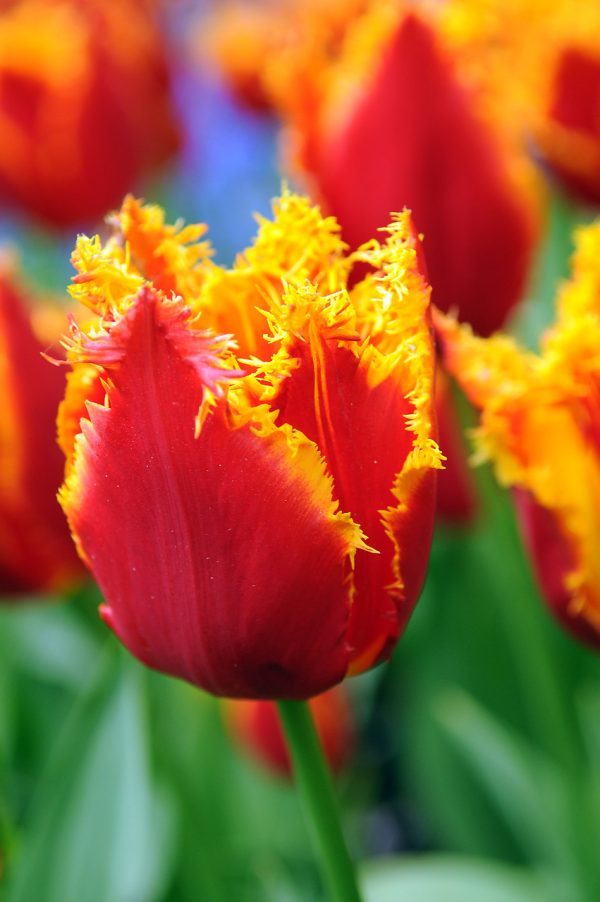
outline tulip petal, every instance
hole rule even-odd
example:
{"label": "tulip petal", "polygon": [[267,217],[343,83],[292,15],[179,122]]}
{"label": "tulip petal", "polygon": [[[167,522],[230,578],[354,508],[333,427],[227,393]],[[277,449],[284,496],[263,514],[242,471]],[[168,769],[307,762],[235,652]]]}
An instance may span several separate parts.
{"label": "tulip petal", "polygon": [[397,379],[388,379],[373,389],[369,384],[367,359],[335,343],[317,339],[308,347],[300,342],[293,348],[293,355],[299,364],[286,381],[274,402],[280,409],[278,423],[291,423],[317,444],[325,457],[341,504],[361,526],[369,544],[379,554],[363,555],[357,560],[354,577],[356,589],[360,597],[369,599],[369,605],[354,605],[351,621],[353,656],[377,643],[372,660],[376,658],[388,640],[393,641],[399,633],[397,602],[384,588],[395,581],[392,565],[394,549],[386,534],[379,512],[391,504],[393,483],[412,447],[412,438],[406,430],[405,419],[411,408]]}
{"label": "tulip petal", "polygon": [[541,118],[536,134],[542,151],[564,184],[579,198],[589,203],[598,204],[600,200],[600,118],[598,114],[600,107],[600,61],[596,44],[591,54],[574,47],[566,47],[556,62],[552,90],[553,95],[545,118]]}
{"label": "tulip petal", "polygon": [[62,492],[62,502],[82,554],[87,556],[109,604],[104,616],[130,650],[149,666],[194,682],[217,694],[241,697],[307,697],[340,681],[348,669],[349,651],[345,638],[351,594],[350,560],[360,542],[355,526],[337,510],[318,450],[300,434],[250,421],[236,424],[224,398],[216,402],[195,439],[197,410],[207,387],[217,396],[218,367],[205,346],[209,339],[188,329],[180,305],[144,288],[128,311],[100,342],[95,360],[101,365],[102,347],[111,366],[107,408],[89,404],[89,418],[78,438],[74,466]]}
{"label": "tulip petal", "polygon": [[204,281],[208,262],[213,252],[209,241],[201,241],[207,230],[206,224],[198,224],[183,226],[165,224],[164,210],[156,205],[144,205],[134,197],[128,196],[124,201],[120,211],[111,218],[118,231],[118,241],[126,243],[131,261],[137,271],[156,288],[168,294],[174,292],[190,304],[199,294]]}
{"label": "tulip petal", "polygon": [[90,364],[83,363],[73,368],[67,375],[65,396],[59,406],[57,424],[58,443],[66,458],[66,467],[68,473],[72,464],[76,443],[76,437],[81,431],[81,420],[87,417],[87,402],[92,402],[99,405],[103,403],[106,391],[103,382],[102,373],[98,367]]}
{"label": "tulip petal", "polygon": [[264,334],[268,329],[263,310],[269,306],[269,301],[281,294],[282,285],[291,282],[301,285],[308,281],[326,294],[345,288],[352,261],[346,253],[347,247],[341,238],[339,224],[331,217],[323,217],[318,207],[311,205],[307,198],[294,195],[285,188],[282,196],[273,205],[274,221],[258,216],[259,230],[252,246],[237,257],[232,271],[213,266],[208,276],[200,303],[204,322],[216,331],[236,334],[241,357],[253,356],[265,358],[271,355]]}
{"label": "tulip petal", "polygon": [[572,595],[568,588],[570,574],[576,571],[577,563],[569,536],[564,533],[560,518],[552,511],[539,505],[530,493],[516,488],[514,494],[521,529],[527,546],[530,552],[537,579],[550,609],[560,623],[574,635],[594,648],[600,649],[600,636],[598,616],[591,623],[581,606],[573,603]]}
{"label": "tulip petal", "polygon": [[437,510],[440,518],[452,525],[464,525],[472,523],[477,512],[477,501],[474,483],[468,466],[465,440],[463,436],[458,415],[454,407],[453,396],[449,389],[448,380],[443,372],[438,370],[436,382],[436,408],[439,436],[439,443],[446,457],[445,469],[439,472],[437,488]]}
{"label": "tulip petal", "polygon": [[[289,285],[280,298],[269,298],[270,308],[266,313],[273,340],[282,343],[278,352],[252,376],[243,380],[259,397],[278,408],[277,425],[297,428],[318,446],[325,459],[341,504],[361,527],[374,554],[357,556],[353,582],[358,603],[352,606],[348,637],[352,652],[352,672],[368,668],[389,653],[416,600],[423,579],[425,558],[419,549],[430,547],[435,479],[432,470],[441,466],[441,455],[433,438],[436,428],[432,400],[434,355],[428,321],[429,289],[419,268],[419,247],[408,212],[396,216],[385,244],[374,241],[352,257],[377,270],[349,294],[342,290],[325,297],[309,283],[301,287]],[[412,492],[419,492],[426,503],[412,506]],[[409,510],[411,530],[402,525]],[[420,471],[428,473],[421,488]],[[360,334],[370,336],[362,344]],[[399,541],[404,543],[401,560]]]}

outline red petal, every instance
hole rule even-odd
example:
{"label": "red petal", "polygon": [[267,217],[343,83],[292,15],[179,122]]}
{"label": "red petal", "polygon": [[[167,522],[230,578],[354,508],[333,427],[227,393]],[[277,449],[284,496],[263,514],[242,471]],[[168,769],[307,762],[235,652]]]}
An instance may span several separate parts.
{"label": "red petal", "polygon": [[468,94],[460,87],[430,28],[415,15],[407,15],[391,40],[375,78],[340,129],[323,140],[316,175],[325,204],[342,224],[344,238],[353,248],[375,236],[377,229],[388,224],[391,212],[411,208],[418,231],[423,231],[433,302],[444,311],[456,310],[460,318],[471,323],[477,332],[485,336],[498,328],[522,294],[532,247],[529,212],[506,175],[493,137],[475,117]]}
{"label": "red petal", "polygon": [[[547,136],[542,135],[542,149],[564,184],[584,200],[596,204],[600,203],[600,59],[591,57],[572,47],[562,54],[554,79],[554,98],[548,113]],[[587,160],[585,164],[581,146],[585,147]]]}
{"label": "red petal", "polygon": [[575,559],[572,550],[564,536],[557,518],[552,511],[539,505],[530,493],[516,488],[514,494],[517,511],[524,539],[531,555],[537,579],[548,606],[558,621],[574,635],[596,649],[600,649],[600,636],[587,619],[579,613],[570,612],[572,595],[565,585],[565,579],[575,566]]}
{"label": "red petal", "polygon": [[473,520],[477,511],[477,503],[474,482],[469,469],[467,458],[467,448],[461,430],[457,412],[443,372],[438,370],[436,382],[436,408],[440,446],[446,458],[444,469],[439,472],[437,487],[437,512],[442,519],[450,524],[467,525]]}
{"label": "red petal", "polygon": [[345,640],[348,617],[347,544],[305,472],[298,467],[281,431],[260,437],[248,426],[233,428],[222,403],[207,417],[198,439],[194,438],[195,419],[205,386],[196,353],[188,355],[179,320],[165,318],[163,304],[150,290],[143,290],[119,330],[121,361],[111,370],[110,409],[90,406],[90,415],[63,502],[81,546],[109,603],[106,616],[125,645],[147,665],[194,682],[217,694],[242,697],[305,697],[324,690],[345,676],[349,655]]}
{"label": "red petal", "polygon": [[25,303],[5,275],[0,275],[0,385],[3,401],[2,417],[0,421],[0,452],[2,477],[0,483],[0,592],[8,594],[16,590],[35,591],[61,588],[79,577],[81,569],[56,497],[63,473],[63,458],[56,444],[55,416],[59,401],[64,391],[65,377],[61,369],[49,366],[41,357],[42,346],[34,335],[25,308]]}
{"label": "red petal", "polygon": [[[413,435],[406,428],[405,416],[413,411],[396,372],[374,388],[369,385],[367,362],[336,342],[315,337],[311,344],[299,343],[292,349],[300,364],[286,381],[274,403],[280,410],[279,423],[287,422],[299,429],[318,445],[327,462],[342,509],[347,510],[365,533],[367,542],[379,554],[357,554],[354,576],[356,592],[349,627],[349,641],[352,647],[353,670],[369,666],[391,649],[400,632],[400,604],[410,613],[421,585],[409,577],[401,594],[387,589],[396,581],[393,565],[395,548],[382,523],[381,511],[396,503],[392,493],[394,481],[412,447]],[[433,506],[432,502],[421,511],[413,510],[412,541],[429,549],[425,535],[431,527]]]}

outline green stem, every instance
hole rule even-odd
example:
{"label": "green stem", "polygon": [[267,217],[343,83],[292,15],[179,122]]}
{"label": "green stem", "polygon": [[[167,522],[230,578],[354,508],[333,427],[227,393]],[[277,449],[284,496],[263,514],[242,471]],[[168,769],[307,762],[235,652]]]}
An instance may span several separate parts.
{"label": "green stem", "polygon": [[313,842],[320,860],[324,878],[332,902],[361,902],[361,897],[357,884],[353,865],[349,855],[341,829],[337,804],[330,774],[326,764],[308,705],[300,701],[279,701],[279,711],[292,760],[295,779],[311,832]]}

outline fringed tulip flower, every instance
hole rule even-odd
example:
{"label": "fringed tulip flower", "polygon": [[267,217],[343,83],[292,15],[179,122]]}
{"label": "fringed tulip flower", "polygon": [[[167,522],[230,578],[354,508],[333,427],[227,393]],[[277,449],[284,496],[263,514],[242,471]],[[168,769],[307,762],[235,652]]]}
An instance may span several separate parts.
{"label": "fringed tulip flower", "polygon": [[522,529],[545,597],[552,611],[573,633],[600,648],[600,557],[598,553],[600,514],[600,223],[577,232],[573,279],[561,289],[557,322],[543,337],[540,355],[520,349],[510,338],[499,336],[481,340],[453,321],[439,317],[446,362],[482,415],[476,435],[479,457],[493,461],[500,482],[514,488]]}
{"label": "fringed tulip flower", "polygon": [[81,578],[84,571],[74,551],[56,496],[62,477],[62,456],[56,445],[56,410],[65,388],[64,372],[48,365],[40,356],[45,347],[34,331],[30,312],[8,261],[0,262],[0,380],[3,408],[0,436],[1,477],[0,482],[0,596],[5,600],[32,593],[59,591],[68,587]]}
{"label": "fringed tulip flower", "polygon": [[177,138],[169,96],[163,40],[151,0],[121,0],[117,4],[91,0],[19,0],[3,4],[0,24],[0,196],[4,203],[59,228],[96,220],[117,204],[124,193],[137,185],[142,175],[162,162],[176,149]]}
{"label": "fringed tulip flower", "polygon": [[[128,649],[147,665],[197,684],[217,695],[254,698],[308,698],[388,657],[408,620],[424,577],[432,528],[436,471],[441,465],[432,409],[434,357],[428,320],[429,289],[418,268],[416,242],[407,213],[396,217],[385,238],[347,256],[336,224],[300,198],[286,194],[276,205],[274,221],[262,220],[256,241],[228,271],[213,265],[200,227],[166,227],[161,211],[129,200],[114,221],[115,236],[103,247],[98,238],[80,238],[73,260],[78,270],[73,292],[100,316],[87,331],[74,327],[67,348],[73,370],[59,420],[60,440],[67,453],[67,478],[60,497],[79,549],[107,599],[102,615]],[[348,273],[358,259],[374,271],[349,290]]]}
{"label": "fringed tulip flower", "polygon": [[[338,218],[345,239],[353,249],[374,236],[387,223],[391,209],[411,208],[416,226],[422,233],[433,302],[443,311],[453,310],[483,336],[499,328],[523,295],[540,217],[534,168],[502,118],[491,116],[486,97],[473,91],[454,61],[437,14],[416,11],[414,4],[379,2],[353,4],[330,25],[320,10],[290,1],[270,23],[268,52],[257,53],[261,90],[285,123],[288,165],[306,179],[326,210]],[[439,511],[450,520],[469,520],[476,506],[460,444],[452,441],[446,446],[447,468],[440,480]],[[439,420],[450,436],[458,430],[452,405],[440,398]],[[235,59],[224,38],[217,47],[223,68],[235,84]],[[221,32],[237,34],[233,26],[234,15],[230,8],[227,20],[219,22]],[[260,25],[243,33],[246,43],[259,42]]]}
{"label": "fringed tulip flower", "polygon": [[[291,763],[282,731],[276,704],[266,700],[227,700],[224,704],[224,713],[226,725],[237,744],[264,767],[283,777],[290,777],[292,772]],[[346,694],[340,685],[308,701],[322,748],[331,770],[335,774],[339,773],[352,756],[355,737],[352,711]]]}

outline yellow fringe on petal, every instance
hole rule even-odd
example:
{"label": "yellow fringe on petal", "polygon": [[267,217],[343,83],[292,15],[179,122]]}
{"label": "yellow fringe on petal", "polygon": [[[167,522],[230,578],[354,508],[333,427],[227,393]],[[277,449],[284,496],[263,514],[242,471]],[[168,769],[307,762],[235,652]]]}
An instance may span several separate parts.
{"label": "yellow fringe on petal", "polygon": [[73,278],[69,291],[72,297],[102,317],[114,310],[118,310],[137,293],[144,283],[144,279],[132,264],[128,249],[120,246],[111,240],[104,247],[99,236],[89,237],[79,235],[70,261],[79,274]]}
{"label": "yellow fringe on petal", "polygon": [[258,215],[258,233],[253,245],[236,259],[235,270],[248,267],[255,272],[268,272],[287,282],[301,284],[307,281],[314,282],[322,292],[327,294],[335,292],[346,285],[351,263],[346,255],[347,246],[341,238],[341,228],[333,216],[324,217],[317,205],[313,205],[307,197],[292,194],[284,185],[282,196],[273,202],[273,220]]}

